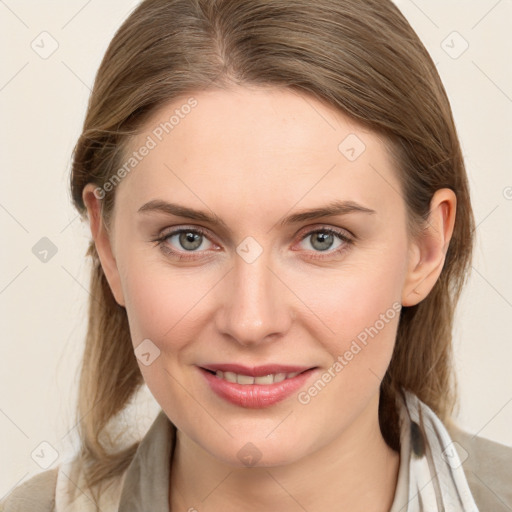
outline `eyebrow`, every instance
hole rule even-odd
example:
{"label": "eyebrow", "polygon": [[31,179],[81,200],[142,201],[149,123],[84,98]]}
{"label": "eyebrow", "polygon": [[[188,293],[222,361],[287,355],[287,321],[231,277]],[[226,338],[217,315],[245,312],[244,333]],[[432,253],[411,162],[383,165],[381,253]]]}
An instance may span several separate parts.
{"label": "eyebrow", "polygon": [[[351,201],[334,200],[326,205],[296,212],[282,219],[279,223],[281,227],[319,218],[354,213],[376,214],[376,211]],[[156,199],[142,205],[137,212],[142,213],[147,213],[154,212],[177,216],[221,226],[229,231],[228,227],[222,219],[213,213],[208,213],[204,211],[194,209],[174,203],[170,203],[159,199]]]}

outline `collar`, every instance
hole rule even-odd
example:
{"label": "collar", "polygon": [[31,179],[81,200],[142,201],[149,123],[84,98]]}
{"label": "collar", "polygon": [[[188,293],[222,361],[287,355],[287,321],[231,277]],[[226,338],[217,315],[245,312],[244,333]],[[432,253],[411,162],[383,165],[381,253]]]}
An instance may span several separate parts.
{"label": "collar", "polygon": [[148,509],[147,505],[151,504],[151,509],[163,512],[169,512],[169,488],[170,466],[176,438],[176,428],[167,417],[163,410],[160,410],[155,420],[141,442],[132,461],[125,474],[119,504],[119,511],[143,512]]}

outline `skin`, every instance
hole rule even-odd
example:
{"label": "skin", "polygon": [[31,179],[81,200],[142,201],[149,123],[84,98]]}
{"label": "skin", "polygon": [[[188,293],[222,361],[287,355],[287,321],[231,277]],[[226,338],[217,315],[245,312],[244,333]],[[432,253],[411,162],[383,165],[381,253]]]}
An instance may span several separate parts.
{"label": "skin", "polygon": [[[229,511],[305,510],[388,511],[394,498],[400,456],[384,442],[378,423],[379,386],[393,352],[398,322],[398,313],[364,347],[307,405],[299,403],[296,395],[265,409],[249,409],[230,404],[214,394],[198,372],[197,364],[235,362],[249,366],[269,363],[296,364],[319,368],[301,390],[309,388],[348,349],[355,338],[395,304],[414,306],[428,295],[441,271],[454,224],[456,199],[452,190],[440,189],[432,199],[430,220],[420,237],[410,238],[406,228],[407,213],[397,172],[382,140],[326,104],[288,90],[237,86],[230,89],[203,91],[193,95],[199,103],[116,187],[116,202],[110,230],[103,223],[93,183],[85,187],[83,195],[99,257],[116,301],[127,309],[134,348],[148,338],[161,353],[149,366],[138,364],[152,395],[178,429],[169,490],[171,510]],[[308,220],[284,227],[277,223],[286,215],[325,204],[333,200],[353,201],[376,212],[372,214],[357,212]],[[141,206],[156,198],[217,214],[229,228],[155,212],[137,212]],[[199,249],[186,252],[177,235],[162,243],[192,258],[183,262],[166,254],[153,240],[173,227],[202,227],[208,232]],[[141,147],[156,126],[187,101],[188,95],[159,109],[132,142],[132,151]],[[331,249],[319,250],[311,231],[330,227],[352,236],[353,244],[333,238]],[[355,134],[367,147],[355,161],[349,161],[337,147],[350,134]],[[247,236],[255,238],[263,253],[249,264],[235,250]],[[249,442],[256,446],[262,457],[253,467],[246,467],[236,454]]]}

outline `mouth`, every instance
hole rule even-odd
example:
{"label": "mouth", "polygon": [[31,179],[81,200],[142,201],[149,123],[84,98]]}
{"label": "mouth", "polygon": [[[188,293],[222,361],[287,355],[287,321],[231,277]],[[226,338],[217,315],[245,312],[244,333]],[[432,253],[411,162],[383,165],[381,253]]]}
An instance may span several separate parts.
{"label": "mouth", "polygon": [[217,365],[206,365],[197,367],[204,377],[210,389],[219,397],[237,406],[254,409],[268,407],[277,403],[289,397],[305,383],[318,367],[313,367],[282,365],[268,365],[250,368],[244,366],[229,364],[221,364]]}

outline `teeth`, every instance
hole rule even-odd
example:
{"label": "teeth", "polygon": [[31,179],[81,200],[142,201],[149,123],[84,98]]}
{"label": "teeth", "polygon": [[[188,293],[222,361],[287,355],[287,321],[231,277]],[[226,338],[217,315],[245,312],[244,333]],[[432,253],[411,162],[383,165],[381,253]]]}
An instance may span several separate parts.
{"label": "teeth", "polygon": [[236,383],[244,385],[259,384],[271,384],[281,382],[286,379],[292,378],[298,375],[301,372],[271,374],[264,376],[255,377],[239,374],[232,372],[223,372],[219,370],[216,372],[216,376],[229,382]]}
{"label": "teeth", "polygon": [[235,373],[233,372],[225,372],[223,378],[229,382],[236,383],[237,381],[237,377]]}
{"label": "teeth", "polygon": [[254,384],[255,378],[251,376],[248,376],[237,374],[237,383],[240,384]]}
{"label": "teeth", "polygon": [[274,383],[274,375],[270,374],[270,375],[255,377],[254,379],[254,383],[257,384],[270,384]]}

